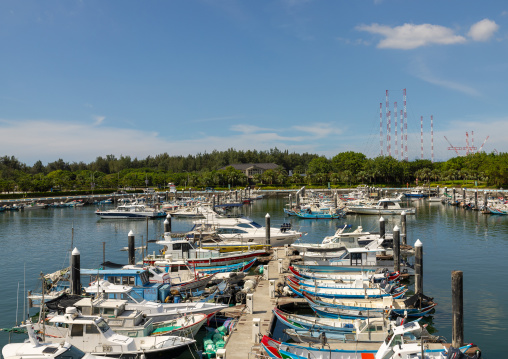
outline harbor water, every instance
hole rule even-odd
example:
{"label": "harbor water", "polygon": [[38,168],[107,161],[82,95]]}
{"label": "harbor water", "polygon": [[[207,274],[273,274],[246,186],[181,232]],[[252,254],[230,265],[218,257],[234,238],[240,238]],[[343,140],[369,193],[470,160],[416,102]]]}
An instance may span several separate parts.
{"label": "harbor water", "polygon": [[[507,326],[504,321],[507,317],[508,307],[508,285],[504,276],[508,271],[508,217],[482,214],[475,211],[419,200],[410,203],[417,208],[417,215],[407,217],[408,244],[413,244],[419,238],[423,244],[424,294],[434,298],[438,305],[431,321],[435,335],[445,336],[450,343],[452,338],[451,289],[451,271],[458,270],[464,271],[464,338],[466,342],[473,342],[480,347],[485,358],[502,358],[506,355],[500,344],[508,334]],[[132,230],[135,235],[137,247],[144,240],[160,239],[163,232],[163,220],[111,220],[99,219],[95,213],[96,207],[61,208],[0,213],[0,266],[2,295],[0,299],[0,328],[9,328],[20,322],[26,312],[25,292],[40,287],[40,274],[53,272],[68,266],[71,247],[77,247],[81,253],[81,264],[83,268],[98,268],[103,260],[103,242],[105,242],[105,260],[127,264],[127,252],[119,250],[127,245],[127,234]],[[272,227],[290,221],[294,228],[308,233],[302,240],[317,243],[346,223],[355,227],[361,224],[365,230],[377,231],[379,226],[379,216],[348,216],[339,220],[311,220],[285,217],[283,211],[285,200],[280,196],[254,202],[239,209],[242,213],[264,225],[265,215],[270,213]],[[174,231],[184,231],[192,228],[192,220],[174,219],[171,224]],[[396,225],[400,225],[400,216],[386,216],[387,231]],[[0,332],[0,348],[9,342],[9,333]],[[159,251],[159,245],[150,242],[148,252]],[[11,341],[22,341],[25,336],[12,334]],[[137,253],[137,260],[141,260],[141,253]]]}

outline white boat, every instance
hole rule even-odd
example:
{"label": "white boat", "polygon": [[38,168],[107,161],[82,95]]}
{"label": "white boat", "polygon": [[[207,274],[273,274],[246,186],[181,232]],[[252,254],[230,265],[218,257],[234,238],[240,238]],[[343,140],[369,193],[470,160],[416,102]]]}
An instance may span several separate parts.
{"label": "white boat", "polygon": [[[34,332],[32,325],[29,321],[24,327],[26,327],[28,334],[28,341],[20,343],[9,343],[2,348],[2,357],[5,359],[61,359],[65,358],[70,359],[96,359],[97,357],[91,354],[82,351],[68,342],[48,343],[40,343]],[[111,357],[101,356],[102,359],[110,358]]]}
{"label": "white boat", "polygon": [[192,313],[188,315],[183,315],[177,318],[161,322],[155,322],[153,318],[148,318],[140,310],[126,310],[127,300],[117,299],[108,299],[108,294],[93,298],[88,297],[80,300],[73,304],[84,316],[96,315],[100,315],[116,333],[132,337],[142,337],[152,335],[171,335],[184,336],[192,338],[206,321],[209,315],[201,313]]}
{"label": "white boat", "polygon": [[166,213],[146,206],[143,204],[125,204],[119,206],[114,209],[107,210],[101,211],[99,208],[96,212],[97,215],[104,219],[138,219],[155,218],[159,218],[166,217]]}
{"label": "white boat", "polygon": [[293,230],[284,225],[279,228],[270,227],[270,242],[266,243],[266,228],[252,220],[244,217],[234,218],[222,217],[216,214],[209,216],[203,220],[195,221],[194,226],[191,231],[195,233],[216,233],[219,238],[224,241],[230,241],[241,242],[245,244],[252,243],[259,244],[268,244],[274,247],[289,245],[302,236],[302,232]]}
{"label": "white boat", "polygon": [[176,357],[188,349],[188,346],[196,342],[194,339],[176,336],[159,336],[137,337],[133,338],[118,334],[113,331],[103,318],[96,316],[82,316],[75,307],[67,307],[64,315],[57,315],[48,320],[56,325],[43,326],[47,335],[43,334],[45,341],[49,343],[60,343],[63,338],[59,336],[64,328],[64,339],[81,350],[96,355],[106,355],[114,357],[129,358],[137,358],[143,354],[148,359],[161,356],[170,357]]}
{"label": "white boat", "polygon": [[395,202],[391,199],[385,199],[387,198],[379,200],[376,205],[351,206],[347,206],[346,209],[347,213],[358,214],[381,215],[400,215],[403,211],[407,214],[415,214],[416,212],[415,208],[404,208],[400,206],[399,202]]}
{"label": "white boat", "polygon": [[227,305],[217,303],[199,302],[171,303],[157,303],[152,301],[148,301],[143,298],[129,286],[119,285],[113,285],[106,281],[99,281],[99,291],[96,285],[85,289],[91,294],[99,292],[107,295],[111,299],[121,299],[127,301],[125,308],[127,310],[139,310],[148,318],[153,318],[154,322],[161,322],[177,318],[183,315],[195,313],[212,314],[217,312],[227,307]]}
{"label": "white boat", "polygon": [[178,209],[172,212],[171,215],[172,217],[183,218],[206,218],[207,215],[213,212],[211,206],[199,205],[195,206],[184,207],[179,209]]}
{"label": "white boat", "polygon": [[299,241],[291,244],[291,248],[297,250],[301,253],[305,253],[316,252],[320,253],[327,252],[334,252],[343,250],[347,248],[364,247],[374,240],[379,238],[379,236],[370,236],[371,232],[364,232],[362,226],[358,226],[356,230],[345,233],[345,229],[349,226],[345,225],[336,231],[334,235],[325,237],[321,243],[306,243]]}
{"label": "white boat", "polygon": [[143,259],[143,264],[147,266],[156,266],[161,267],[168,271],[176,261],[186,261],[192,267],[201,267],[232,264],[246,262],[256,257],[266,255],[267,253],[266,249],[252,250],[248,250],[222,253],[218,250],[206,249],[199,248],[194,244],[185,239],[181,238],[173,239],[170,233],[164,233],[165,240],[155,242],[164,246],[159,255],[155,254],[148,255]]}

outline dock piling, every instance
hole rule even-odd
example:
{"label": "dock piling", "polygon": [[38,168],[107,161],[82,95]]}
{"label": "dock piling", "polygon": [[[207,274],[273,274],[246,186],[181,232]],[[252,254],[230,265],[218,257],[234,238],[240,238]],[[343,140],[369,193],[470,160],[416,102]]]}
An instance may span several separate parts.
{"label": "dock piling", "polygon": [[414,248],[415,246],[415,293],[418,294],[423,294],[423,246],[422,242],[418,239],[415,243]]}
{"label": "dock piling", "polygon": [[251,293],[248,293],[246,296],[246,308],[248,313],[253,314],[254,304],[254,300],[253,296],[255,296]]}
{"label": "dock piling", "polygon": [[265,230],[266,228],[265,236],[266,244],[269,245],[270,243],[270,215],[268,212],[265,217]]}
{"label": "dock piling", "polygon": [[135,263],[135,238],[134,234],[131,229],[131,231],[128,234],[128,261],[129,265],[134,265]]}
{"label": "dock piling", "polygon": [[81,290],[80,277],[80,253],[76,246],[72,252],[71,259],[71,294],[78,295],[79,295]]}
{"label": "dock piling", "polygon": [[394,267],[394,271],[399,272],[400,272],[400,230],[398,226],[395,226],[393,230],[393,249]]}
{"label": "dock piling", "polygon": [[401,214],[401,240],[403,245],[407,245],[407,234],[406,217],[407,215],[405,211],[404,210]]}
{"label": "dock piling", "polygon": [[385,238],[385,221],[384,217],[380,217],[379,222],[380,238]]}
{"label": "dock piling", "polygon": [[261,318],[253,318],[252,321],[252,342],[256,344],[259,342],[259,338],[261,333]]}
{"label": "dock piling", "polygon": [[464,341],[463,334],[463,271],[452,271],[452,336],[452,346],[456,348],[462,346]]}
{"label": "dock piling", "polygon": [[164,233],[171,232],[172,226],[171,220],[171,216],[172,215],[168,214],[164,222]]}

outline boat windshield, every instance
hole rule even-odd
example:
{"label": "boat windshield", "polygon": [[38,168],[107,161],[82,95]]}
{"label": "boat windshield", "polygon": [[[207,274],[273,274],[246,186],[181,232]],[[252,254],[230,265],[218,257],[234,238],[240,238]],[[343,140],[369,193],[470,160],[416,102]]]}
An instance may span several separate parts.
{"label": "boat windshield", "polygon": [[106,322],[101,318],[101,319],[96,322],[97,325],[100,331],[103,333],[107,332],[110,328]]}
{"label": "boat windshield", "polygon": [[144,298],[139,294],[137,292],[131,291],[128,295],[129,298],[136,303],[140,303],[144,301]]}
{"label": "boat windshield", "polygon": [[262,226],[257,223],[253,221],[249,223],[253,224],[251,225],[254,226],[256,228],[262,228]]}
{"label": "boat windshield", "polygon": [[74,346],[71,345],[66,351],[55,357],[55,359],[80,359],[84,357],[85,353],[79,349]]}
{"label": "boat windshield", "polygon": [[156,274],[162,274],[164,273],[160,268],[156,267],[152,267],[151,270]]}

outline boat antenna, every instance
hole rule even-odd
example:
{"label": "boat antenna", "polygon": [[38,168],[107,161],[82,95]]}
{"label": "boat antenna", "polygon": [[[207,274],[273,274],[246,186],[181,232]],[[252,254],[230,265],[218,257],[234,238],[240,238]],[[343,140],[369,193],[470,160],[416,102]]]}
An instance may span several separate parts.
{"label": "boat antenna", "polygon": [[16,317],[15,322],[17,326],[18,324],[18,320],[19,304],[19,282],[18,280],[17,293],[17,300],[16,313]]}

